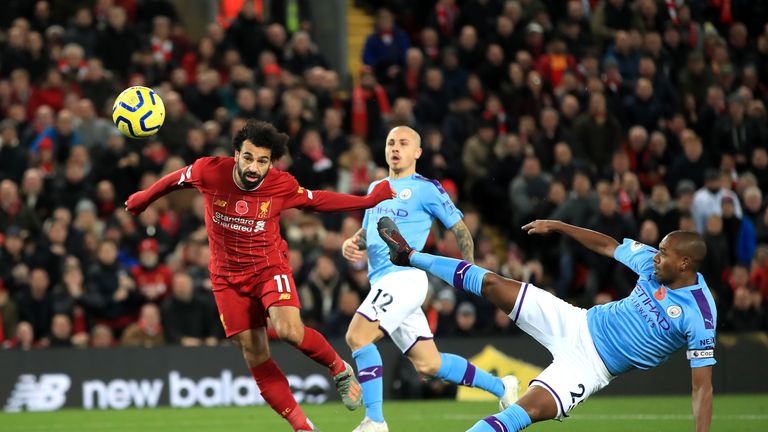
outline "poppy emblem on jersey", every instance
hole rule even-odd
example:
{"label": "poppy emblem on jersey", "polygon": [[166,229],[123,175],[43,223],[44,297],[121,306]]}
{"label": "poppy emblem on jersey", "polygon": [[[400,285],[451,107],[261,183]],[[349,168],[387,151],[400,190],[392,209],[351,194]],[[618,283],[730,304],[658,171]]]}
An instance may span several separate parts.
{"label": "poppy emblem on jersey", "polygon": [[664,299],[666,295],[666,289],[664,286],[660,286],[659,289],[654,292],[654,297],[658,300],[660,301]]}
{"label": "poppy emblem on jersey", "polygon": [[412,190],[408,188],[401,190],[400,193],[398,195],[399,198],[404,201],[410,199],[412,196]]}
{"label": "poppy emblem on jersey", "polygon": [[669,317],[674,319],[680,317],[682,313],[682,310],[680,306],[676,305],[672,305],[667,308],[666,312]]}
{"label": "poppy emblem on jersey", "polygon": [[248,208],[248,204],[245,200],[240,200],[236,202],[235,210],[238,214],[243,215],[247,213],[249,209]]}
{"label": "poppy emblem on jersey", "polygon": [[214,201],[214,204],[217,206],[222,207],[226,207],[227,203],[227,201],[219,199],[219,200]]}
{"label": "poppy emblem on jersey", "polygon": [[262,202],[259,207],[259,211],[257,217],[263,219],[268,217],[269,213],[269,209],[271,204],[271,200],[263,202]]}

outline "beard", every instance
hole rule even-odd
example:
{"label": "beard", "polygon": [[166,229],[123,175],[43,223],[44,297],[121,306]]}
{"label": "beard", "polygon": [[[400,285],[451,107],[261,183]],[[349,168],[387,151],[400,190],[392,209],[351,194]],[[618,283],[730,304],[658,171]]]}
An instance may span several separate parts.
{"label": "beard", "polygon": [[[245,188],[250,190],[255,188],[262,182],[264,177],[259,175],[254,172],[243,170],[238,163],[236,166],[236,172],[239,179]],[[248,176],[255,176],[255,180],[249,180]]]}

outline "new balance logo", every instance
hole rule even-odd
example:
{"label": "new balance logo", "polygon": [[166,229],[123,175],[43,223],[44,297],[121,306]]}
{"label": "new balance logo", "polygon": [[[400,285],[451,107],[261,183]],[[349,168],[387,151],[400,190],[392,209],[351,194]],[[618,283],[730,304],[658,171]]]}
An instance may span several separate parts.
{"label": "new balance logo", "polygon": [[35,375],[29,374],[22,374],[19,378],[5,405],[4,410],[7,412],[18,412],[25,409],[29,411],[51,411],[59,409],[66,403],[66,394],[71,385],[71,380],[69,376],[64,374],[42,374],[37,380]]}

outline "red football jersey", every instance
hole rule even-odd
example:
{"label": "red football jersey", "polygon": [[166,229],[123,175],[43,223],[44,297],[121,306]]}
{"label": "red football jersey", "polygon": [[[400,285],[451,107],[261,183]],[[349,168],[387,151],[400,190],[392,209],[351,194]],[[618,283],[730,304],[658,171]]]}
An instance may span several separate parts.
{"label": "red football jersey", "polygon": [[[271,267],[283,267],[286,273],[291,273],[286,252],[288,247],[280,234],[279,217],[282,210],[290,208],[301,208],[311,203],[312,192],[302,188],[291,174],[272,168],[258,188],[248,191],[240,188],[234,181],[234,157],[203,157],[179,172],[178,186],[194,187],[204,195],[206,215],[205,219],[211,254],[209,270],[212,275],[228,277],[260,273]],[[273,277],[271,271],[267,277]]]}

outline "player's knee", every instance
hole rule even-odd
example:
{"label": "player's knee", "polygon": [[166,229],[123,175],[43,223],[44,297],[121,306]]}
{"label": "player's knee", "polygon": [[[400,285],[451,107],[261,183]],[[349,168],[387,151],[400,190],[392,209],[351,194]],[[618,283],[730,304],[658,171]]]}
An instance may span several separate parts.
{"label": "player's knee", "polygon": [[439,370],[439,365],[437,362],[428,360],[416,361],[418,360],[412,360],[413,365],[418,373],[432,377],[436,376]]}
{"label": "player's knee", "polygon": [[304,328],[303,324],[299,324],[289,323],[291,324],[276,325],[275,330],[277,335],[281,340],[285,341],[294,345],[299,345],[303,341],[304,335]]}
{"label": "player's knee", "polygon": [[357,350],[372,342],[369,338],[359,332],[351,330],[348,330],[345,337],[346,342],[349,348],[353,351]]}

